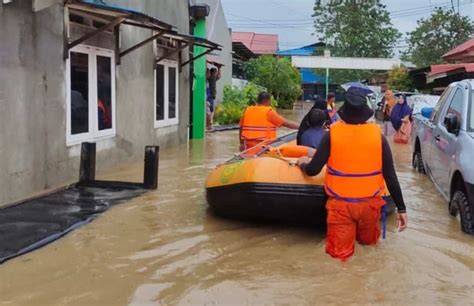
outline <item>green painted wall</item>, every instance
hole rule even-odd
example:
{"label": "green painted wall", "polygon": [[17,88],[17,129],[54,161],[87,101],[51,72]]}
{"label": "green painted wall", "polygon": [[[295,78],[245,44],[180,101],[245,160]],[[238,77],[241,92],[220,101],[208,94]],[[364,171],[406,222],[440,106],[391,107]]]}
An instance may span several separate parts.
{"label": "green painted wall", "polygon": [[[193,103],[192,126],[191,139],[203,139],[205,135],[206,111],[206,56],[202,56],[202,57],[194,61],[194,74]],[[194,29],[194,35],[202,38],[206,38],[206,19],[196,21]],[[198,46],[194,46],[194,56],[198,56],[206,51],[206,49]]]}

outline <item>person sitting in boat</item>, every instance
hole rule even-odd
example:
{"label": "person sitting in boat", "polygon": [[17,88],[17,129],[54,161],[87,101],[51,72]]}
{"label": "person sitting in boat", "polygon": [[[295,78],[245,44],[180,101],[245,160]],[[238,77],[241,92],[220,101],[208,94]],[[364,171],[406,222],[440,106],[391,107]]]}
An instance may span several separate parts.
{"label": "person sitting in boat", "polygon": [[329,133],[324,136],[313,158],[301,157],[297,163],[306,175],[316,176],[326,164],[324,187],[329,199],[326,204],[327,214],[327,229],[326,252],[334,258],[345,260],[352,256],[356,239],[359,243],[367,245],[376,245],[380,236],[380,226],[381,208],[385,205],[385,201],[382,197],[386,185],[397,208],[397,220],[399,231],[403,231],[407,226],[407,220],[406,209],[402,193],[395,170],[390,147],[379,126],[373,123],[367,123],[374,113],[367,105],[365,96],[357,90],[349,90],[346,95],[344,104],[338,112],[341,121],[332,124]]}
{"label": "person sitting in boat", "polygon": [[284,118],[271,108],[271,95],[267,92],[261,92],[258,96],[257,101],[257,105],[247,107],[240,121],[240,148],[242,151],[250,148],[265,140],[276,138],[277,134],[277,128],[283,126],[292,129],[298,129],[299,124]]}
{"label": "person sitting in boat", "polygon": [[310,128],[303,132],[301,139],[301,145],[317,149],[322,139],[328,132],[324,127],[324,125],[327,119],[327,114],[324,110],[318,109],[312,109],[309,115],[309,120]]}
{"label": "person sitting in boat", "polygon": [[324,98],[319,97],[315,100],[314,104],[311,109],[304,117],[301,122],[297,135],[297,145],[302,145],[302,140],[301,138],[304,132],[311,127],[310,123],[309,122],[309,118],[311,111],[317,109],[322,110],[327,113],[326,114],[326,119],[324,125],[325,127],[330,120],[329,114],[327,112],[327,104]]}

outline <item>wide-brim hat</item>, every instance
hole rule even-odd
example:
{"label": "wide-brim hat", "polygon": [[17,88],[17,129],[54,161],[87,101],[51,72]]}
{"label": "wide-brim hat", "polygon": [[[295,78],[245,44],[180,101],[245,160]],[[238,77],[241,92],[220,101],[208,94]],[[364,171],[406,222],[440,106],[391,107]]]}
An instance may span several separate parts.
{"label": "wide-brim hat", "polygon": [[366,122],[374,115],[374,111],[368,106],[366,97],[363,93],[356,89],[349,89],[346,94],[343,106],[339,109],[338,114],[341,119],[345,122],[349,124],[362,124]]}

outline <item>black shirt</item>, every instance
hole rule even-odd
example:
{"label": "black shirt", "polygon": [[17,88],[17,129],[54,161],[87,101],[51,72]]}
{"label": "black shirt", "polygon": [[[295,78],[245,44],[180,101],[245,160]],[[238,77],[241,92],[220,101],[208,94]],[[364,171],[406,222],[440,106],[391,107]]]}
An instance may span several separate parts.
{"label": "black shirt", "polygon": [[[406,209],[401,189],[394,166],[391,150],[386,138],[382,135],[382,172],[388,189],[396,205],[398,212],[402,213],[406,212]],[[317,175],[328,161],[330,153],[330,135],[328,132],[322,139],[317,151],[310,162],[310,163],[301,165],[301,169],[308,175],[312,176]]]}

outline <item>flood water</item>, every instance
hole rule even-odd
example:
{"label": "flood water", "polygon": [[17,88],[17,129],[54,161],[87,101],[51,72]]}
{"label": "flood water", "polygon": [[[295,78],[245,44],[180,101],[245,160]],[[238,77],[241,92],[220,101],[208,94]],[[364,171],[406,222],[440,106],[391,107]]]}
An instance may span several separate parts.
{"label": "flood water", "polygon": [[[210,134],[206,142],[194,142],[189,149],[187,145],[161,150],[159,190],[151,192],[112,209],[90,224],[43,248],[8,262],[0,266],[0,305],[225,305],[243,305],[282,304],[291,305],[355,304],[422,305],[474,305],[474,238],[461,232],[458,220],[449,216],[447,206],[428,179],[411,170],[409,146],[393,145],[396,164],[408,209],[409,227],[404,233],[396,233],[393,215],[389,219],[387,238],[376,247],[357,246],[355,256],[345,264],[332,259],[324,253],[324,230],[252,224],[220,219],[207,212],[203,186],[207,174],[217,164],[227,160],[238,148],[238,132],[231,131]],[[142,163],[122,165],[102,178],[140,181],[142,177]]]}

